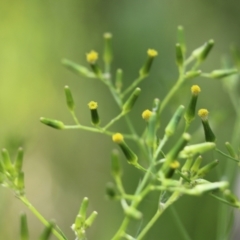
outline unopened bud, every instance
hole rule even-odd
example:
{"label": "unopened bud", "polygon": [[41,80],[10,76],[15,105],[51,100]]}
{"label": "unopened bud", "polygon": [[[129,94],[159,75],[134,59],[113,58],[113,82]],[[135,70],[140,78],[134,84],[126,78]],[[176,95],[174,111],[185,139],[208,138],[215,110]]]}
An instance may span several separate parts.
{"label": "unopened bud", "polygon": [[97,109],[98,105],[98,103],[93,101],[92,101],[88,103],[88,106],[91,112],[91,120],[93,125],[98,125],[100,121]]}
{"label": "unopened bud", "polygon": [[140,88],[136,88],[132,93],[125,103],[124,104],[122,110],[124,114],[128,113],[131,110],[139,96],[141,92],[141,89]]}
{"label": "unopened bud", "polygon": [[48,118],[41,117],[40,119],[40,123],[41,122],[44,124],[56,129],[64,129],[65,127],[64,123],[60,121],[52,119],[48,119]]}

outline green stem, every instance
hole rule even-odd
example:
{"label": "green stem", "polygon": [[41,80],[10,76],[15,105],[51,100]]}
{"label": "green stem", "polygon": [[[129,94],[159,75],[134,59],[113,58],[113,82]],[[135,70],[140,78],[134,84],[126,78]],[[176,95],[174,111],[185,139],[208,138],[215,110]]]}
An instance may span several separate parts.
{"label": "green stem", "polygon": [[[50,226],[49,225],[49,223],[38,211],[29,201],[26,197],[27,196],[20,196],[19,198],[29,209],[43,224],[46,227]],[[54,229],[52,229],[52,233],[60,240],[66,240],[59,232]]]}
{"label": "green stem", "polygon": [[134,80],[134,81],[121,95],[122,99],[123,98],[136,87],[137,87],[137,86],[141,81],[147,77],[148,76],[139,76],[138,78]]}
{"label": "green stem", "polygon": [[77,125],[81,125],[80,124],[77,117],[76,116],[75,112],[74,111],[70,111],[74,121]]}
{"label": "green stem", "polygon": [[122,117],[124,116],[124,114],[122,111],[119,115],[114,118],[104,127],[103,128],[104,131],[107,129]]}

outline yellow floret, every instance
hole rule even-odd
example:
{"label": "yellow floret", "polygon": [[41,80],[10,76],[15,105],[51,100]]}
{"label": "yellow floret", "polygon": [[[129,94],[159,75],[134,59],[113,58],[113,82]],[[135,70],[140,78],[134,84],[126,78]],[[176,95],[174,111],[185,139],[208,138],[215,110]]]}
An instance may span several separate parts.
{"label": "yellow floret", "polygon": [[97,61],[98,57],[98,53],[92,50],[91,52],[86,54],[87,63],[88,62],[90,63],[93,64]]}
{"label": "yellow floret", "polygon": [[124,138],[122,134],[121,133],[117,133],[113,135],[112,138],[113,142],[118,143],[119,143],[123,142]]}
{"label": "yellow floret", "polygon": [[98,103],[93,101],[92,101],[88,103],[88,106],[90,110],[97,109],[98,105]]}
{"label": "yellow floret", "polygon": [[177,161],[173,161],[170,165],[170,166],[172,169],[176,169],[180,167],[180,163]]}
{"label": "yellow floret", "polygon": [[191,88],[191,90],[192,94],[197,95],[201,92],[201,88],[197,85],[193,85]]}
{"label": "yellow floret", "polygon": [[148,49],[147,53],[149,57],[155,57],[159,54],[158,53],[156,50],[152,49]]}
{"label": "yellow floret", "polygon": [[209,112],[207,109],[201,109],[198,111],[198,115],[204,120],[206,120],[208,116]]}
{"label": "yellow floret", "polygon": [[147,121],[149,120],[152,114],[152,111],[151,111],[147,109],[148,110],[143,111],[142,114],[142,118]]}

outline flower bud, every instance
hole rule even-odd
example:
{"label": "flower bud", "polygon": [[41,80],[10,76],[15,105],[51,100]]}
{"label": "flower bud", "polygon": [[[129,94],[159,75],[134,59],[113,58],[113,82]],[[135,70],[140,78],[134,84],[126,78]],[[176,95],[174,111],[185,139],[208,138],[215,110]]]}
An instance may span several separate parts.
{"label": "flower bud", "polygon": [[144,77],[148,75],[151,68],[152,63],[154,59],[158,54],[158,52],[157,51],[153,49],[149,49],[147,52],[148,56],[147,60],[143,67],[140,69],[139,73],[141,77]]}
{"label": "flower bud", "polygon": [[87,218],[84,225],[86,230],[88,228],[93,224],[93,223],[95,220],[98,214],[96,211],[93,211],[91,215]]}
{"label": "flower bud", "polygon": [[212,71],[209,75],[210,78],[217,79],[221,79],[227,77],[231,75],[239,73],[238,72],[238,70],[236,69],[219,69],[221,70],[216,70]]}
{"label": "flower bud", "polygon": [[214,161],[206,165],[200,169],[198,170],[197,175],[198,177],[202,177],[204,176],[215,167],[218,165],[219,161],[217,160]]}
{"label": "flower bud", "polygon": [[196,160],[194,162],[190,170],[190,173],[193,177],[198,171],[202,161],[202,157],[200,156],[198,156]]}
{"label": "flower bud", "polygon": [[214,142],[216,138],[209,124],[208,119],[208,115],[209,113],[207,109],[200,109],[198,112],[198,114],[201,118],[202,119],[202,123],[204,130],[205,136],[205,140],[208,142]]}
{"label": "flower bud", "polygon": [[205,142],[203,143],[190,145],[185,147],[180,153],[180,157],[183,158],[193,157],[197,154],[202,154],[206,152],[216,148],[216,144],[212,142]]}
{"label": "flower bud", "polygon": [[181,67],[183,65],[184,59],[182,49],[180,44],[178,42],[176,45],[176,61],[178,66]]}
{"label": "flower bud", "polygon": [[237,197],[228,189],[227,189],[225,190],[224,190],[223,194],[226,200],[230,202],[231,203],[235,204],[239,203],[239,201]]}
{"label": "flower bud", "polygon": [[199,86],[197,85],[193,85],[191,88],[192,97],[191,98],[190,102],[186,111],[184,117],[187,123],[188,124],[189,124],[194,120],[195,116],[196,107],[198,96],[201,90]]}
{"label": "flower bud", "polygon": [[167,153],[165,162],[164,163],[161,170],[164,172],[168,172],[167,171],[170,167],[171,163],[177,159],[179,153],[186,145],[190,140],[191,138],[189,134],[188,133],[184,133],[175,145],[176,146],[173,146],[169,153]]}
{"label": "flower bud", "polygon": [[96,62],[97,62],[98,58],[98,53],[92,50],[92,51],[86,54],[86,58],[88,63],[90,63],[90,65],[93,71],[96,75],[96,76],[100,77],[102,76],[102,72],[100,68],[99,67]]}
{"label": "flower bud", "polygon": [[70,111],[74,111],[75,106],[71,91],[69,87],[67,86],[65,86],[64,91],[65,89],[65,93],[66,101],[67,105]]}
{"label": "flower bud", "polygon": [[204,44],[204,45],[193,51],[192,55],[196,58],[197,58],[199,62],[201,62],[205,60],[213,46],[214,46],[214,40],[210,39],[212,40],[210,40]]}
{"label": "flower bud", "polygon": [[117,143],[123,152],[129,164],[133,164],[133,165],[137,164],[138,158],[137,156],[129,147],[124,141],[124,138],[122,134],[121,133],[117,133],[112,136],[112,138],[113,142]]}
{"label": "flower bud", "polygon": [[24,183],[24,172],[20,172],[17,178],[17,180],[16,184],[19,191],[20,195],[23,195],[24,193],[25,184]]}
{"label": "flower bud", "polygon": [[165,129],[165,133],[167,137],[169,137],[173,135],[174,134],[178,124],[179,123],[184,111],[184,108],[186,108],[182,105],[180,105],[174,114],[170,121]]}
{"label": "flower bud", "polygon": [[[88,207],[89,201],[90,200],[86,197],[84,197],[84,199],[82,201],[79,211],[78,215],[80,215],[82,217],[83,221],[84,222],[86,218],[86,212]],[[76,223],[76,220],[75,221]]]}
{"label": "flower bud", "polygon": [[114,198],[117,194],[115,186],[112,182],[108,182],[106,186],[106,194],[110,199],[114,199]]}
{"label": "flower bud", "polygon": [[97,109],[98,105],[97,102],[92,101],[88,103],[88,106],[91,112],[91,120],[93,125],[98,125],[100,121]]}
{"label": "flower bud", "polygon": [[185,42],[184,29],[182,26],[178,26],[177,37],[179,43],[181,48],[182,54],[185,55],[186,51],[186,46]]}
{"label": "flower bud", "polygon": [[23,163],[23,153],[24,155],[23,150],[24,149],[20,148],[19,147],[18,152],[14,165],[14,167],[17,173],[21,172]]}
{"label": "flower bud", "polygon": [[115,86],[117,91],[119,92],[117,93],[120,93],[123,85],[122,80],[123,76],[123,72],[122,69],[117,69],[116,74]]}
{"label": "flower bud", "polygon": [[103,61],[104,59],[105,64],[107,64],[107,65],[111,63],[113,58],[112,49],[112,34],[110,33],[105,33],[104,36],[105,47],[104,48]]}
{"label": "flower bud", "polygon": [[156,124],[157,116],[155,112],[154,111],[151,115],[151,116],[148,122],[148,128],[146,142],[148,145],[153,147],[155,142],[156,142]]}
{"label": "flower bud", "polygon": [[14,175],[14,168],[12,163],[8,152],[7,149],[2,149],[2,153],[3,161],[2,161],[4,169],[11,175]]}
{"label": "flower bud", "polygon": [[165,176],[167,178],[171,178],[173,175],[176,169],[180,167],[180,163],[177,161],[173,161],[170,165],[170,167],[166,173]]}
{"label": "flower bud", "polygon": [[117,149],[115,149],[112,151],[111,160],[111,172],[113,177],[120,177],[122,175],[122,171],[119,159],[119,153]]}
{"label": "flower bud", "polygon": [[236,158],[237,156],[237,155],[234,150],[232,146],[228,141],[227,143],[226,141],[225,146],[229,154],[232,158]]}
{"label": "flower bud", "polygon": [[49,225],[45,227],[39,239],[40,240],[49,240],[52,232],[53,227],[54,229],[55,223],[56,222],[51,221],[47,224]]}
{"label": "flower bud", "polygon": [[193,158],[188,158],[185,162],[182,168],[181,167],[181,172],[185,174],[185,173],[189,174],[190,170],[191,167],[193,162]]}
{"label": "flower bud", "polygon": [[144,110],[142,113],[142,118],[147,121],[149,121],[150,117],[152,116],[153,112],[147,109],[148,110]]}
{"label": "flower bud", "polygon": [[196,70],[198,71],[192,71],[186,72],[185,77],[186,80],[198,77],[199,76],[203,73],[202,72],[201,70]]}
{"label": "flower bud", "polygon": [[44,124],[56,129],[59,129],[60,130],[65,128],[65,126],[63,122],[55,120],[42,117],[40,118],[40,122],[42,122]]}
{"label": "flower bud", "polygon": [[63,65],[71,71],[77,74],[79,74],[89,78],[94,78],[96,77],[95,74],[94,74],[85,67],[77,64],[67,59],[63,59],[62,62]]}
{"label": "flower bud", "polygon": [[27,217],[25,213],[22,213],[20,216],[20,230],[21,240],[29,240],[29,233],[28,228]]}
{"label": "flower bud", "polygon": [[132,93],[125,103],[124,103],[122,111],[124,114],[128,113],[132,108],[141,92],[141,89],[140,88],[136,88]]}

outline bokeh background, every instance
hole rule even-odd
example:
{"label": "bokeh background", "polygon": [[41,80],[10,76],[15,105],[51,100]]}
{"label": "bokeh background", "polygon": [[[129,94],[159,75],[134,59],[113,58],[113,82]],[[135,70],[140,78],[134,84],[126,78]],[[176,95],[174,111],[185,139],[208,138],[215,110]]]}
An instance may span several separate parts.
{"label": "bokeh background", "polygon": [[[90,116],[87,103],[92,100],[98,101],[101,120],[104,124],[118,113],[118,109],[107,89],[98,81],[74,75],[61,65],[61,58],[67,58],[85,65],[85,53],[93,49],[102,53],[103,45],[102,34],[107,31],[113,33],[114,63],[113,70],[120,66],[124,71],[124,85],[128,86],[136,76],[146,57],[146,49],[151,48],[158,49],[159,55],[153,66],[151,76],[141,84],[143,91],[134,111],[129,114],[137,130],[141,132],[145,126],[140,116],[143,110],[150,107],[155,96],[162,99],[177,78],[177,71],[175,60],[176,29],[179,24],[185,26],[187,45],[189,52],[211,38],[215,40],[216,44],[206,63],[201,67],[206,72],[221,67],[221,57],[230,55],[229,46],[233,43],[240,46],[239,22],[240,2],[232,0],[193,1],[141,0],[107,0],[31,1],[1,0],[0,8],[0,146],[8,148],[13,158],[18,147],[23,146],[25,150],[25,159],[24,166],[27,196],[47,219],[55,219],[70,239],[75,239],[70,227],[74,220],[83,197],[88,196],[90,200],[89,213],[94,210],[98,211],[99,215],[97,220],[89,231],[89,239],[109,240],[117,229],[123,217],[122,211],[118,203],[105,200],[105,184],[111,180],[110,170],[110,153],[114,145],[109,137],[77,130],[59,131],[47,127],[38,122],[41,116],[57,119],[69,124],[73,123],[65,103],[63,87],[68,84],[72,90],[77,106],[77,114],[82,124],[90,125]],[[163,126],[179,104],[187,104],[189,97],[189,87],[194,83],[200,84],[202,91],[199,106],[208,108],[216,120],[213,124],[220,148],[226,140],[231,141],[234,122],[236,115],[221,81],[199,78],[185,84],[164,113]],[[223,218],[218,213],[222,206],[208,196],[195,198],[183,197],[175,206],[192,239],[198,240],[229,239],[220,237],[223,225],[229,226],[230,217]],[[43,227],[33,215],[8,190],[0,188],[0,239],[19,239],[19,213],[24,210],[28,216],[31,239],[37,239]],[[160,219],[146,238],[150,240],[164,239],[173,240],[183,239],[173,219],[174,215],[169,209]],[[124,182],[129,193],[135,189],[141,174],[124,163]],[[156,195],[152,194],[142,203],[146,213],[146,219],[152,215],[157,205]],[[132,234],[138,229],[139,223],[134,223],[131,227]],[[120,123],[113,130],[125,130],[124,124]],[[200,124],[199,120],[191,130],[196,132]],[[214,174],[208,178],[216,181],[218,177]],[[233,233],[230,238],[237,239],[237,233]],[[225,166],[225,158],[220,166],[222,170]],[[199,139],[203,142],[202,134],[196,134]],[[235,146],[239,145],[238,138],[235,138]]]}

